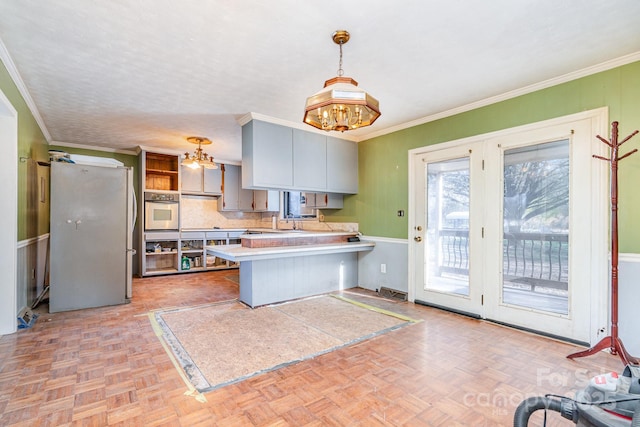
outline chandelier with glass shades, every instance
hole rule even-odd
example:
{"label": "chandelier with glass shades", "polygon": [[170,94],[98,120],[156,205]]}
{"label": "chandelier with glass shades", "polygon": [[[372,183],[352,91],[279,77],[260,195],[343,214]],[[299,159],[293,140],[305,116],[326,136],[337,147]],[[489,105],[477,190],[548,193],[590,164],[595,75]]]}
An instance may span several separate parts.
{"label": "chandelier with glass shades", "polygon": [[337,77],[325,81],[324,88],[306,100],[304,122],[319,129],[329,131],[334,130],[343,132],[348,130],[352,130],[371,125],[381,115],[378,101],[364,90],[358,87],[358,83],[350,77],[343,77],[344,72],[342,68],[342,46],[349,41],[350,35],[346,30],[338,30],[332,36],[333,41],[340,46],[339,68]]}
{"label": "chandelier with glass shades", "polygon": [[202,167],[208,169],[217,169],[218,167],[214,160],[213,156],[209,155],[202,150],[202,145],[208,145],[212,143],[208,138],[192,136],[187,138],[188,142],[199,145],[193,154],[185,153],[185,157],[181,164],[183,165],[195,169]]}

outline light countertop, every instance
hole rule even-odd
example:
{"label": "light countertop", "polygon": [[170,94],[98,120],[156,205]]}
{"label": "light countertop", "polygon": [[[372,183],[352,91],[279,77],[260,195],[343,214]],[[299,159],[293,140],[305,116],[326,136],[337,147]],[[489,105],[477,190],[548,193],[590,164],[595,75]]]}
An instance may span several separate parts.
{"label": "light countertop", "polygon": [[243,232],[247,230],[246,228],[181,228],[180,231],[183,232],[209,232],[218,231],[222,232],[233,231],[241,231]]}
{"label": "light countertop", "polygon": [[[334,236],[354,236],[358,234],[355,232],[329,231],[331,232],[324,231],[290,230],[278,230],[266,229],[259,234],[251,234],[243,235],[242,238],[253,240],[270,239],[274,238],[274,234],[277,234],[277,238],[293,238],[309,236],[319,237]],[[249,234],[252,231],[256,232],[263,229],[248,229]]]}
{"label": "light countertop", "polygon": [[[375,243],[371,242],[361,241],[357,242],[286,246],[255,248],[247,248],[239,244],[229,245],[214,245],[205,247],[208,255],[212,255],[232,261],[248,261],[300,256],[320,255],[337,253],[369,251],[373,250]],[[251,235],[243,238],[257,236],[262,235]]]}

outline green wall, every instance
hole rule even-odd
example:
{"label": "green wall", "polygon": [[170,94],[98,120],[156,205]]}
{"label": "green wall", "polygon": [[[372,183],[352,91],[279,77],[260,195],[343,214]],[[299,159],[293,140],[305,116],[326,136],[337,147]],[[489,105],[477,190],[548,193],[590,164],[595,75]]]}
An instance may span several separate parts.
{"label": "green wall", "polygon": [[[467,112],[396,132],[359,143],[359,194],[345,197],[345,207],[339,211],[323,210],[328,221],[358,222],[360,231],[367,235],[396,238],[407,238],[408,216],[408,150],[571,114],[602,107],[608,107],[610,121],[620,121],[620,137],[640,128],[640,61],[607,71]],[[115,158],[138,171],[136,156],[87,150],[48,146],[40,129],[4,66],[0,66],[0,88],[18,112],[18,156],[47,162],[49,149],[59,149],[73,153]],[[634,188],[640,180],[640,153],[623,161],[619,171],[620,187],[619,192],[620,248],[621,252],[640,253],[640,226],[635,225],[635,219],[640,218],[640,198]],[[43,176],[48,181],[48,169],[18,160],[18,241],[49,232],[48,199],[44,202],[28,200],[28,185],[33,186],[33,166],[37,171],[36,185]],[[623,152],[640,147],[640,134],[624,146]],[[405,217],[397,217],[397,210],[405,210]]]}
{"label": "green wall", "polygon": [[139,194],[138,161],[138,156],[126,154],[85,149],[72,147],[51,145],[48,149],[55,150],[60,150],[72,154],[100,157],[115,159],[121,162],[128,167],[133,167],[133,175],[134,187],[137,195]]}
{"label": "green wall", "polygon": [[[18,165],[18,241],[33,238],[49,232],[49,187],[50,167],[38,165],[38,161],[45,163],[49,161],[48,151],[53,148],[75,154],[114,158],[122,162],[127,166],[134,166],[134,183],[139,183],[138,177],[137,156],[75,148],[56,146],[49,146],[44,135],[3,63],[0,61],[0,90],[9,100],[18,113],[18,157],[16,161]],[[43,202],[40,196],[41,179],[44,179],[45,195]],[[20,161],[20,157],[33,159],[31,161]]]}
{"label": "green wall", "polygon": [[[337,212],[322,211],[329,221],[358,222],[360,231],[366,235],[396,238],[407,238],[408,216],[408,150],[571,114],[602,107],[609,107],[609,121],[619,121],[620,138],[640,128],[640,61],[627,65],[470,111],[368,140],[359,143],[359,194],[345,197],[345,208]],[[636,222],[640,217],[640,197],[635,188],[640,180],[640,153],[621,162],[619,173],[619,191],[620,251],[625,252],[640,252],[640,225]],[[640,147],[640,134],[625,144],[622,152]],[[405,210],[405,217],[398,217],[396,213],[400,209]]]}
{"label": "green wall", "polygon": [[[18,163],[18,241],[36,237],[49,231],[49,208],[48,197],[41,203],[39,195],[40,178],[45,178],[45,188],[48,188],[48,178],[49,174],[47,166],[37,166],[37,161],[48,162],[48,145],[43,134],[3,63],[0,61],[0,89],[9,100],[18,114],[18,158],[14,160]],[[31,161],[21,162],[20,157],[33,159]],[[28,191],[29,187],[33,191]]]}

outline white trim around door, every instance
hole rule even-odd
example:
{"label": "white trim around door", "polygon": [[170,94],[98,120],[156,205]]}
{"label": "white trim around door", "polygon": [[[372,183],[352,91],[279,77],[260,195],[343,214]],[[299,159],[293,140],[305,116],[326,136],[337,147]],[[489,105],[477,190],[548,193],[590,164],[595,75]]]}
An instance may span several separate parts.
{"label": "white trim around door", "polygon": [[17,128],[18,115],[6,96],[0,90],[0,146],[3,150],[4,155],[0,157],[0,197],[4,202],[4,228],[0,236],[0,296],[0,335],[12,333],[17,330],[17,194],[17,172],[18,159]]}
{"label": "white trim around door", "polygon": [[[440,144],[414,149],[409,152],[409,241],[408,256],[409,268],[409,299],[472,314],[479,317],[584,343],[596,343],[607,330],[608,305],[601,302],[608,301],[608,177],[606,165],[593,159],[592,154],[607,155],[595,135],[608,135],[608,109],[602,108],[558,118]],[[551,312],[517,306],[505,300],[503,290],[503,248],[504,234],[502,197],[503,161],[506,150],[558,140],[569,141],[571,168],[569,183],[569,263],[567,309],[565,313]],[[426,195],[427,165],[437,165],[432,170],[445,170],[447,166],[436,163],[465,156],[470,158],[469,207],[464,227],[468,227],[465,244],[470,254],[465,259],[469,285],[466,291],[452,285],[451,290],[429,289],[426,263],[434,261],[426,256],[427,227],[426,218],[439,210],[427,206]],[[477,172],[482,163],[482,174]]]}

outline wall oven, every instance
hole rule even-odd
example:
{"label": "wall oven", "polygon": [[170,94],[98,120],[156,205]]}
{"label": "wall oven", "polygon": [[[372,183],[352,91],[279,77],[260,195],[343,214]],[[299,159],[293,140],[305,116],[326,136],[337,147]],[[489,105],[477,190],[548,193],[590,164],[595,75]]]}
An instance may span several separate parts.
{"label": "wall oven", "polygon": [[145,230],[179,230],[179,194],[153,193],[145,193]]}

